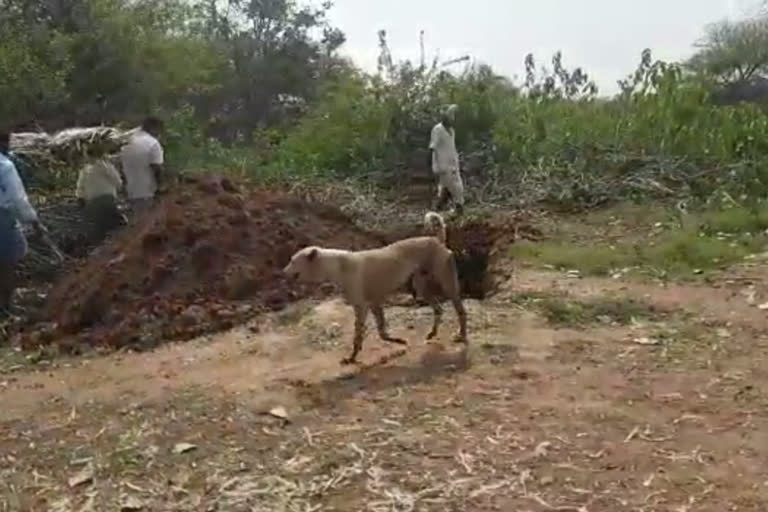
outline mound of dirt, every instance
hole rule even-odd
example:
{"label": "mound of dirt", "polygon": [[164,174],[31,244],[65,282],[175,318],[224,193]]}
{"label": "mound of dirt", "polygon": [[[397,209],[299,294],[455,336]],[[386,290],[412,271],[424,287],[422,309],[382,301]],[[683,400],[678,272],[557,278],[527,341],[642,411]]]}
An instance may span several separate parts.
{"label": "mound of dirt", "polygon": [[[245,189],[227,179],[211,177],[183,184],[162,199],[152,212],[108,242],[55,284],[31,328],[22,333],[21,344],[29,349],[54,342],[63,350],[77,350],[82,345],[92,346],[150,348],[164,341],[181,340],[232,327],[263,311],[278,310],[301,298],[329,295],[335,288],[287,281],[281,271],[293,253],[304,246],[313,245],[358,250],[380,246],[403,237],[423,234],[421,225],[387,235],[362,229],[336,207],[303,201],[281,192]],[[464,296],[483,298],[492,286],[488,270],[495,246],[513,239],[514,226],[477,221],[450,225],[447,244],[456,252]]]}
{"label": "mound of dirt", "polygon": [[127,229],[97,251],[53,287],[37,321],[46,324],[22,337],[22,343],[32,347],[55,339],[63,347],[75,347],[83,342],[89,345],[151,347],[163,340],[187,339],[204,333],[228,328],[264,310],[277,310],[296,300],[316,294],[328,294],[330,288],[286,282],[281,270],[294,252],[304,246],[313,244],[357,250],[381,246],[381,236],[358,227],[338,209],[323,205],[307,203],[285,195],[266,191],[244,191],[227,179],[208,178],[184,186],[167,196],[141,223]]}

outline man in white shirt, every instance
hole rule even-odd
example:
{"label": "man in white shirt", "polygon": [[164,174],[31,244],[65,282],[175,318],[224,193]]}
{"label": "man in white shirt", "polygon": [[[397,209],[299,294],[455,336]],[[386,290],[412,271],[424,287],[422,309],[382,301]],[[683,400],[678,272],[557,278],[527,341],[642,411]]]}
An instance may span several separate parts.
{"label": "man in white shirt", "polygon": [[81,168],[77,181],[76,196],[83,204],[83,210],[84,216],[90,227],[92,243],[99,243],[104,240],[108,233],[117,227],[127,224],[117,205],[117,194],[122,185],[122,179],[118,171],[108,158],[102,147],[91,147],[86,154],[86,158],[94,159]]}
{"label": "man in white shirt", "polygon": [[430,163],[438,182],[438,189],[435,209],[439,210],[443,208],[449,197],[453,200],[456,214],[463,214],[464,190],[462,179],[460,174],[459,159],[455,144],[455,133],[454,126],[456,105],[449,105],[442,114],[442,121],[434,126],[431,132],[430,145]]}
{"label": "man in white shirt", "polygon": [[148,117],[144,121],[140,130],[136,132],[122,149],[121,154],[122,170],[125,177],[125,184],[126,194],[133,213],[139,215],[151,208],[160,182],[162,178],[164,158],[163,149],[157,138],[163,130],[163,122],[155,117]]}
{"label": "man in white shirt", "polygon": [[21,228],[21,223],[32,225],[37,232],[44,233],[45,229],[39,220],[37,213],[30,203],[23,185],[13,161],[8,157],[10,145],[10,134],[3,131],[0,135],[0,313],[7,310],[11,304],[16,282],[15,278],[17,264],[26,254],[28,250],[27,241]]}

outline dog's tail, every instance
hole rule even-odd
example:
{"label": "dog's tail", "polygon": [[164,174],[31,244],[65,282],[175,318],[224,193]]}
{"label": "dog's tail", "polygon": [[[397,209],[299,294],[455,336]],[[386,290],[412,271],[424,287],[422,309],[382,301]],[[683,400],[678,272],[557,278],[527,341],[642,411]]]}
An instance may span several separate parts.
{"label": "dog's tail", "polygon": [[424,226],[427,233],[430,236],[436,237],[444,246],[447,240],[447,230],[445,220],[439,213],[433,211],[429,211],[425,214],[424,221]]}

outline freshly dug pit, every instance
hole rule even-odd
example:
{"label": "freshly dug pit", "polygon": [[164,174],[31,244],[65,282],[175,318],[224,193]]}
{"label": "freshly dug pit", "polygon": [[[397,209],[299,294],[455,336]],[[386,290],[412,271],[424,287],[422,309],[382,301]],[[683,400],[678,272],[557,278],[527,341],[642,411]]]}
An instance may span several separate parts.
{"label": "freshly dug pit", "polygon": [[482,300],[495,289],[494,277],[490,271],[490,264],[493,250],[500,238],[512,243],[511,235],[499,230],[485,222],[476,221],[456,226],[449,226],[447,233],[447,246],[454,252],[462,294],[468,297]]}
{"label": "freshly dug pit", "polygon": [[[454,252],[462,297],[483,300],[495,292],[497,285],[511,277],[494,265],[496,259],[502,251],[519,238],[540,239],[541,233],[522,218],[512,216],[503,220],[497,219],[486,219],[448,220],[446,245]],[[408,237],[423,236],[424,228],[418,224],[399,228],[383,236],[388,243]],[[413,287],[409,283],[409,292],[415,294]]]}

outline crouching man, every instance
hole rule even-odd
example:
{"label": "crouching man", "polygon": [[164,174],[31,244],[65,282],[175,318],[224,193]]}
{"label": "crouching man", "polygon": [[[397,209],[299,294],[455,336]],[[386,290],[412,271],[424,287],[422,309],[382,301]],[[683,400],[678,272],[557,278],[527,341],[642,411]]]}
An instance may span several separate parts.
{"label": "crouching man", "polygon": [[91,160],[81,168],[78,178],[76,194],[82,206],[85,219],[89,226],[90,240],[97,244],[102,242],[111,231],[128,223],[126,219],[117,206],[117,194],[122,185],[122,180],[120,174],[116,168],[109,160],[104,150],[98,146],[88,150],[86,157]]}

